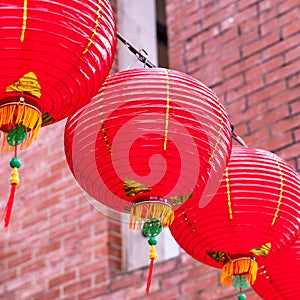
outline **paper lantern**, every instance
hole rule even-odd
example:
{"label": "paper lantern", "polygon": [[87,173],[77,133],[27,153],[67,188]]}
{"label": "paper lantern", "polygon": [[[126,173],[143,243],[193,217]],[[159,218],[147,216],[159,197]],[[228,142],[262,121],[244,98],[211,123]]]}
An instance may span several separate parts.
{"label": "paper lantern", "polygon": [[300,238],[298,237],[297,241],[287,250],[280,255],[275,259],[267,264],[262,266],[259,268],[256,280],[253,286],[253,288],[263,299],[268,300],[284,300],[288,299],[291,300],[295,300],[299,299],[300,291],[299,268],[300,270]]}
{"label": "paper lantern", "polygon": [[[180,246],[189,254],[196,259],[211,266],[222,268],[221,283],[225,285],[233,284],[238,290],[244,290],[250,284],[254,283],[258,267],[274,258],[294,241],[299,230],[299,206],[300,192],[299,188],[300,180],[299,175],[283,159],[265,150],[237,146],[233,146],[229,162],[217,193],[206,207],[200,208],[197,201],[190,201],[182,205],[180,209],[176,211],[174,221],[170,228],[172,234]],[[243,299],[244,294],[240,293],[239,299]]]}
{"label": "paper lantern", "polygon": [[[176,71],[159,68],[139,69],[123,71],[109,76],[100,91],[86,107],[68,119],[65,134],[65,145],[66,157],[73,175],[83,189],[93,198],[92,203],[97,208],[103,205],[119,212],[130,214],[130,228],[139,229],[150,220],[158,220],[162,223],[156,228],[169,225],[173,219],[173,211],[189,198],[201,199],[200,206],[209,203],[208,190],[217,189],[219,180],[222,176],[231,147],[231,130],[227,115],[214,93],[202,83],[187,75]],[[150,233],[151,237],[151,226],[148,222]]]}
{"label": "paper lantern", "polygon": [[[0,130],[2,134],[2,150],[8,150],[15,151],[16,162],[16,148],[19,143],[21,149],[27,148],[33,140],[37,138],[40,127],[62,120],[88,102],[101,86],[111,67],[115,52],[116,38],[115,23],[113,13],[109,1],[90,1],[86,0],[78,1],[49,1],[43,0],[19,1],[3,0],[0,5],[0,117]],[[17,169],[20,165],[20,161],[11,164],[14,169],[11,185],[15,187],[18,183]],[[6,220],[6,227],[10,218],[8,213]],[[7,207],[6,212],[12,209]]]}

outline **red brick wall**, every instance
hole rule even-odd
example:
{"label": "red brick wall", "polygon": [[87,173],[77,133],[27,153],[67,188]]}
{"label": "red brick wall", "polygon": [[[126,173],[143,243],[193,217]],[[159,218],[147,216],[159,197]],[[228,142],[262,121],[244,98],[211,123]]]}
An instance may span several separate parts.
{"label": "red brick wall", "polygon": [[[298,1],[287,0],[279,1],[248,1],[224,0],[220,1],[198,0],[189,1],[167,0],[167,7],[170,56],[170,67],[191,74],[213,88],[227,109],[237,134],[244,138],[249,146],[258,146],[274,151],[291,162],[300,171],[300,122],[299,81],[297,77],[299,70],[299,12]],[[145,283],[147,275],[147,268],[128,273],[121,272],[121,259],[122,243],[119,224],[99,214],[82,195],[67,167],[63,152],[63,131],[64,121],[43,129],[37,142],[27,151],[19,154],[23,164],[20,170],[21,183],[17,190],[11,223],[7,233],[2,229],[0,244],[0,300],[55,299],[144,299]],[[182,253],[178,258],[155,265],[151,293],[147,299],[185,300],[236,299],[236,292],[231,288],[224,288],[219,285],[219,271],[199,263]],[[0,185],[1,210],[5,205],[9,190],[10,169],[8,165],[11,155],[1,154]],[[261,299],[250,290],[247,294],[247,300]]]}
{"label": "red brick wall", "polygon": [[230,0],[224,1],[176,1],[168,0],[167,8],[169,37],[170,67],[190,74],[202,81],[213,89],[224,104],[235,127],[236,133],[244,138],[248,145],[261,147],[275,152],[287,160],[300,171],[299,130],[300,111],[299,84],[299,2],[294,0],[272,1],[265,0],[239,1]]}

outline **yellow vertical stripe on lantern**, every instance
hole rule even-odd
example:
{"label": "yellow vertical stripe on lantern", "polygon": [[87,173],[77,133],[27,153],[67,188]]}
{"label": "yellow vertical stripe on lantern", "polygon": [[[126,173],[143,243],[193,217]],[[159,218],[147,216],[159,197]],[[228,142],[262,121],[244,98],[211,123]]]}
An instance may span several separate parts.
{"label": "yellow vertical stripe on lantern", "polygon": [[164,141],[164,145],[163,149],[166,150],[167,144],[168,135],[169,119],[170,100],[170,94],[169,77],[168,70],[166,70],[166,104],[165,121],[165,126]]}
{"label": "yellow vertical stripe on lantern", "polygon": [[22,30],[20,40],[22,43],[24,40],[25,35],[27,20],[27,0],[24,0],[23,9],[23,17]]}
{"label": "yellow vertical stripe on lantern", "polygon": [[275,158],[275,155],[273,155],[273,159],[274,158],[278,168],[280,176],[280,182],[279,195],[277,207],[272,221],[271,225],[274,225],[278,216],[278,214],[280,210],[281,203],[283,194],[283,188],[284,184],[283,175],[279,161]]}
{"label": "yellow vertical stripe on lantern", "polygon": [[230,219],[233,219],[232,212],[231,198],[230,189],[229,172],[229,170],[227,166],[225,170],[226,183],[226,187],[227,197],[228,205],[229,215]]}
{"label": "yellow vertical stripe on lantern", "polygon": [[88,52],[89,47],[90,47],[95,36],[97,31],[97,29],[99,26],[100,15],[101,7],[101,0],[99,0],[98,3],[99,6],[97,12],[97,16],[95,21],[95,25],[93,30],[93,34],[92,32],[90,39],[89,37],[89,41],[86,46],[86,47],[83,51],[82,53],[85,54]]}
{"label": "yellow vertical stripe on lantern", "polygon": [[109,76],[107,76],[102,86],[102,90],[99,97],[100,111],[100,117],[101,131],[103,135],[104,140],[106,144],[106,146],[110,154],[111,155],[112,155],[112,151],[108,140],[104,124],[103,115],[103,111],[102,104],[103,96]]}
{"label": "yellow vertical stripe on lantern", "polygon": [[216,98],[218,105],[220,114],[219,125],[220,123],[220,128],[219,128],[216,142],[210,156],[208,160],[208,163],[211,163],[211,159],[212,160],[217,149],[218,145],[220,142],[221,137],[223,129],[223,125],[222,112],[222,108],[218,98],[216,96]]}

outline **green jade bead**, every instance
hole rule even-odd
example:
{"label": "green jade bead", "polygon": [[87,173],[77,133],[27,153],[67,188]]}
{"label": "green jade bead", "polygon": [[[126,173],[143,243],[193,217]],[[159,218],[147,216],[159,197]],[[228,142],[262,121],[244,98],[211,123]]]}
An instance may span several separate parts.
{"label": "green jade bead", "polygon": [[243,293],[241,293],[239,294],[237,299],[240,300],[246,300],[246,295]]}
{"label": "green jade bead", "polygon": [[157,241],[155,237],[154,236],[150,236],[152,237],[149,237],[148,242],[149,245],[156,245],[157,243]]}
{"label": "green jade bead", "polygon": [[18,168],[20,167],[22,163],[20,159],[16,157],[13,157],[10,162],[10,166],[13,168],[16,168],[14,167]]}

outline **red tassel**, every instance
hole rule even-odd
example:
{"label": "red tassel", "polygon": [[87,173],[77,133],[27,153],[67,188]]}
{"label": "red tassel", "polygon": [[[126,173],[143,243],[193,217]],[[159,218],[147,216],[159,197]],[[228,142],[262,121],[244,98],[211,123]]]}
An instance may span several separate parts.
{"label": "red tassel", "polygon": [[148,274],[147,284],[146,289],[146,294],[148,297],[149,292],[152,279],[152,274],[154,262],[154,258],[151,258],[150,263]]}
{"label": "red tassel", "polygon": [[12,208],[14,200],[15,192],[17,184],[12,184],[11,187],[10,195],[6,206],[3,213],[2,220],[4,219],[5,223],[5,228],[7,231],[10,220]]}

